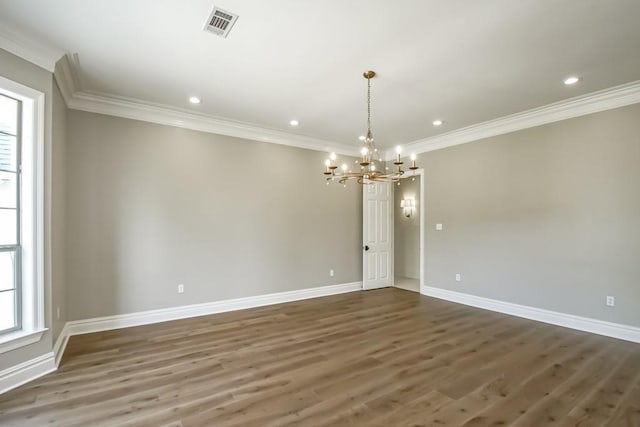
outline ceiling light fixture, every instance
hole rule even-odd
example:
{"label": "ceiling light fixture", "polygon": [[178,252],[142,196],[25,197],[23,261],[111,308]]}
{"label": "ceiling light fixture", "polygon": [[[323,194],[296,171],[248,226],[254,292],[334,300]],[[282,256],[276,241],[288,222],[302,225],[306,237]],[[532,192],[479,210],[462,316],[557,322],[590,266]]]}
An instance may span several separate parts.
{"label": "ceiling light fixture", "polygon": [[435,127],[441,126],[444,122],[441,120],[437,119],[432,122],[433,126],[437,126]]}
{"label": "ceiling light fixture", "polygon": [[299,124],[298,120],[292,120],[289,122],[290,126],[295,127],[297,127]]}
{"label": "ceiling light fixture", "polygon": [[[361,184],[369,184],[377,182],[398,182],[405,172],[402,168],[403,162],[401,158],[401,146],[396,147],[397,155],[393,163],[396,167],[396,171],[388,172],[389,168],[382,160],[375,145],[373,135],[371,129],[371,79],[377,74],[373,71],[367,71],[362,74],[367,81],[367,131],[363,141],[363,145],[360,150],[361,157],[359,161],[360,170],[355,172],[349,170],[346,163],[342,164],[340,172],[338,170],[336,153],[331,153],[328,159],[324,160],[326,168],[324,172],[328,186],[329,182],[337,182],[346,186],[346,181],[351,180],[356,180]],[[408,168],[414,172],[417,168],[415,159],[412,155],[412,162],[410,168]]]}
{"label": "ceiling light fixture", "polygon": [[574,76],[570,76],[564,80],[564,84],[567,85],[572,85],[580,81],[580,77]]}
{"label": "ceiling light fixture", "polygon": [[198,97],[192,96],[189,98],[189,102],[193,104],[200,104],[201,100]]}

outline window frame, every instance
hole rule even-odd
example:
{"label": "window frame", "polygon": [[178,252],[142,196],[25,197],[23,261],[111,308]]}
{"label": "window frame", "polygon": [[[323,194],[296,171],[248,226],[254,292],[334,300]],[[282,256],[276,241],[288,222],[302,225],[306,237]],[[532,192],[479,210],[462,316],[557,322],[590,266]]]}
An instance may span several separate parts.
{"label": "window frame", "polygon": [[20,249],[18,277],[16,281],[20,286],[20,300],[18,309],[20,313],[19,329],[3,331],[0,335],[0,354],[40,341],[47,330],[45,326],[45,318],[44,231],[45,220],[44,209],[45,204],[44,167],[45,111],[45,93],[0,76],[0,93],[9,97],[20,101],[19,128],[17,132],[20,136],[19,165],[19,209],[20,213],[19,244]]}
{"label": "window frame", "polygon": [[15,209],[16,215],[16,244],[0,245],[0,252],[15,252],[14,279],[14,287],[10,290],[0,290],[0,292],[5,292],[13,290],[15,292],[14,301],[14,321],[15,325],[11,328],[0,330],[0,335],[22,330],[22,278],[21,255],[22,251],[21,246],[21,226],[22,220],[21,207],[21,179],[22,169],[21,165],[22,149],[22,101],[6,94],[0,91],[0,96],[11,99],[17,102],[16,129],[15,135],[6,132],[0,131],[0,133],[16,138],[16,171],[5,170],[6,172],[15,173],[16,198],[16,205]]}

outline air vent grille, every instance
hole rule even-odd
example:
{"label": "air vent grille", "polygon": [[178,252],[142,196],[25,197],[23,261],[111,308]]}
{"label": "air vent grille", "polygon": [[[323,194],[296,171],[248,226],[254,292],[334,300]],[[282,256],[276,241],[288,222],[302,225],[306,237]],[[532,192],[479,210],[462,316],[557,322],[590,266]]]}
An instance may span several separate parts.
{"label": "air vent grille", "polygon": [[226,38],[238,17],[239,16],[215,6],[214,7],[205,24],[204,30]]}

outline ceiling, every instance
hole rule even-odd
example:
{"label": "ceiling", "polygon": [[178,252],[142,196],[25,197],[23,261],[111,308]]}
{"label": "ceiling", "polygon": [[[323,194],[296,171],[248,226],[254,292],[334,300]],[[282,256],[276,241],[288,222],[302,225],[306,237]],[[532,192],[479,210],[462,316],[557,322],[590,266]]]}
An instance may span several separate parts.
{"label": "ceiling", "polygon": [[[366,82],[361,73],[370,68],[379,74],[372,82],[373,129],[377,145],[382,148],[407,143],[620,84],[640,80],[640,2],[636,0],[440,0],[334,0],[312,1],[288,0],[0,0],[0,24],[18,34],[63,52],[77,54],[80,88],[85,92],[125,97],[357,147],[366,126]],[[240,16],[227,39],[201,30],[214,4]],[[574,86],[564,86],[563,79],[577,74],[582,80]],[[188,97],[199,96],[202,104],[189,105]],[[440,128],[432,125],[434,118],[446,121]],[[297,129],[289,126],[291,118],[301,122]]]}

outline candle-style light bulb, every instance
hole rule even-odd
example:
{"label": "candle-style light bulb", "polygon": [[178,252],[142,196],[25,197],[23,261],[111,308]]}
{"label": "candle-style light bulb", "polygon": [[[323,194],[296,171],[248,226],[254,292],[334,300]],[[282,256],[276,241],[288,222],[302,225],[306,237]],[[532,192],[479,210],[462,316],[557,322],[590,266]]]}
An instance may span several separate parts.
{"label": "candle-style light bulb", "polygon": [[329,157],[331,161],[335,161],[337,157],[335,152],[331,152]]}
{"label": "candle-style light bulb", "polygon": [[368,155],[369,151],[367,147],[362,147],[361,151],[360,151],[362,155],[362,160],[361,164],[365,164],[369,163]]}
{"label": "candle-style light bulb", "polygon": [[347,164],[345,162],[343,165],[342,163],[342,168],[343,172],[346,172],[348,168]]}
{"label": "candle-style light bulb", "polygon": [[325,162],[325,166],[329,167],[331,163],[330,159],[326,159]]}
{"label": "candle-style light bulb", "polygon": [[395,150],[397,155],[396,158],[396,164],[399,164],[401,161],[401,157],[402,147],[397,145]]}
{"label": "candle-style light bulb", "polygon": [[414,153],[412,153],[410,157],[411,159],[411,160],[415,161],[416,159],[416,154]]}
{"label": "candle-style light bulb", "polygon": [[412,153],[410,157],[412,162],[411,168],[414,169],[416,168],[416,154],[414,153]]}

